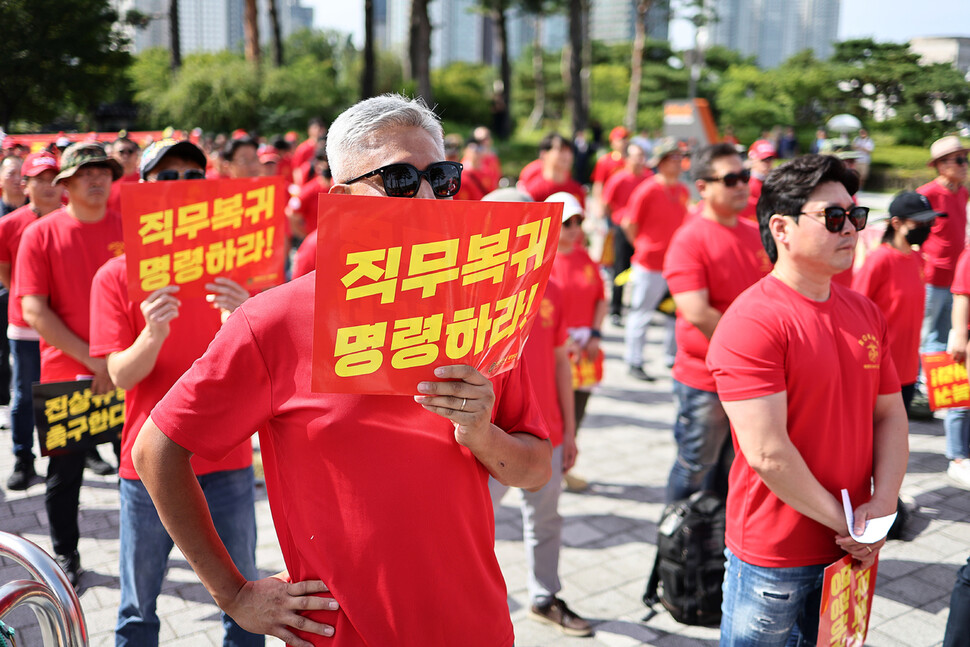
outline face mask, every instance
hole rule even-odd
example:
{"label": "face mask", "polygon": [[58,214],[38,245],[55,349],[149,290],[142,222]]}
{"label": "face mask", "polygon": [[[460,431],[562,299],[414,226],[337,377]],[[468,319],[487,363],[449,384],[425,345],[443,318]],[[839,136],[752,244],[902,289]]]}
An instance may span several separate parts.
{"label": "face mask", "polygon": [[920,227],[914,228],[908,231],[905,236],[907,244],[921,246],[927,239],[931,230],[929,227],[924,226]]}

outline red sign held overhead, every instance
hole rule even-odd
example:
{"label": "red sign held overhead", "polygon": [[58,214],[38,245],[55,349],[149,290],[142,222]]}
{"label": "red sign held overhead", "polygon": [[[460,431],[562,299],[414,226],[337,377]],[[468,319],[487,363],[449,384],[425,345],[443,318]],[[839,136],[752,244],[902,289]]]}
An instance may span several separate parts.
{"label": "red sign held overhead", "polygon": [[147,183],[126,183],[121,185],[121,201],[130,299],[138,303],[154,290],[171,285],[180,285],[180,297],[202,296],[206,293],[205,284],[220,276],[230,278],[252,292],[279,284],[284,281],[285,227],[284,207],[286,195],[282,178],[260,178],[221,180],[200,180]]}
{"label": "red sign held overhead", "polygon": [[489,377],[514,367],[538,311],[555,255],[561,222],[561,203],[528,203],[462,202],[321,194],[319,208],[312,388],[314,392],[414,394],[420,380],[434,379],[432,370],[439,366],[467,363]]}

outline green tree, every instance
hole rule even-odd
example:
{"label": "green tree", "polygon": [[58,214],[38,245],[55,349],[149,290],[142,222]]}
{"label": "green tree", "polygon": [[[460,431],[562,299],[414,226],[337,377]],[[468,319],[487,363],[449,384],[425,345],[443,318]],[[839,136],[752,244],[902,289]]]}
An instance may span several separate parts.
{"label": "green tree", "polygon": [[4,0],[0,5],[0,40],[3,44],[4,54],[0,59],[0,124],[8,130],[13,119],[26,119],[37,124],[49,120],[66,110],[89,112],[124,80],[124,72],[131,59],[125,48],[127,40],[114,26],[119,17],[107,0]]}

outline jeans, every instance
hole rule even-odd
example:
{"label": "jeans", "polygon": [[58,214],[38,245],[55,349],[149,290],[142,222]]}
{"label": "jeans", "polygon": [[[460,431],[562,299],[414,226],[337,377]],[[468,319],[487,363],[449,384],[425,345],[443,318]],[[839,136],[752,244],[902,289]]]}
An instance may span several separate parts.
{"label": "jeans", "polygon": [[[726,488],[722,492],[717,484],[718,475],[722,473],[718,468],[726,444],[730,444],[730,424],[716,393],[693,388],[673,379],[673,395],[677,416],[673,428],[678,453],[670,472],[666,494],[666,503],[671,503],[688,497],[695,492],[702,490],[718,491],[722,496],[727,496]],[[728,469],[733,458],[733,449],[725,457]]]}
{"label": "jeans", "polygon": [[[558,503],[562,488],[562,445],[552,449],[552,477],[537,493],[521,489],[522,500],[521,505],[523,524],[523,541],[525,546],[528,572],[528,591],[532,605],[541,606],[549,604],[561,589],[561,584],[558,570],[563,520],[558,511]],[[493,508],[497,509],[508,487],[489,477],[489,486]]]}
{"label": "jeans", "polygon": [[[157,647],[160,622],[156,612],[156,601],[161,589],[173,541],[161,523],[151,498],[141,481],[122,478],[120,482],[120,577],[121,601],[118,613],[115,641],[116,646]],[[254,504],[254,483],[253,468],[211,473],[198,477],[216,529],[234,563],[244,577],[251,581],[259,578],[255,563],[256,530]],[[230,617],[223,613],[224,647],[251,647],[264,645],[264,636],[250,633],[240,628]]]}
{"label": "jeans", "polygon": [[949,288],[934,286],[927,283],[926,290],[924,316],[921,329],[920,353],[938,352],[946,350],[948,336],[951,326],[952,295]]}
{"label": "jeans", "polygon": [[942,647],[964,647],[970,644],[970,558],[967,563],[961,567],[957,574],[957,579],[951,595],[949,615]]}
{"label": "jeans", "polygon": [[32,453],[33,443],[34,421],[32,402],[32,383],[40,380],[40,362],[39,341],[21,340],[10,340],[10,347],[13,357],[13,386],[12,403],[10,412],[14,455]]}
{"label": "jeans", "polygon": [[724,549],[727,560],[723,592],[720,647],[795,647],[801,645],[814,645],[817,638],[822,588],[826,564],[789,568],[754,566],[740,560],[728,549]]}
{"label": "jeans", "polygon": [[[660,272],[650,271],[637,263],[632,263],[631,304],[625,331],[625,360],[629,366],[643,366],[643,351],[648,326],[656,308],[660,303],[667,291],[667,285]],[[665,354],[672,358],[674,327],[674,318],[666,316],[665,344],[664,342]]]}
{"label": "jeans", "polygon": [[970,458],[970,409],[960,408],[947,410],[944,421],[945,441],[945,455],[949,460]]}

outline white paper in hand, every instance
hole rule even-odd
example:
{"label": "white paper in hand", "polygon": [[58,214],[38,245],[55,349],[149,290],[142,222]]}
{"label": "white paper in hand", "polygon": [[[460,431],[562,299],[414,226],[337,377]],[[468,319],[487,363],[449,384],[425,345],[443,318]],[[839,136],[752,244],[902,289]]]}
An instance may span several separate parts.
{"label": "white paper in hand", "polygon": [[887,536],[889,530],[896,518],[897,512],[882,517],[869,519],[866,523],[864,531],[861,535],[857,535],[854,531],[854,508],[851,503],[847,489],[842,489],[841,494],[846,521],[850,535],[856,542],[868,544],[875,543],[881,540]]}

